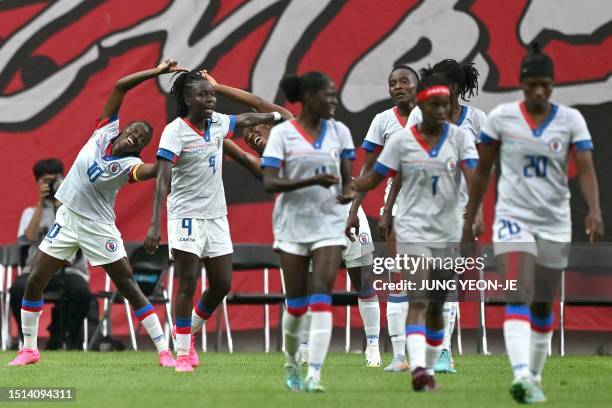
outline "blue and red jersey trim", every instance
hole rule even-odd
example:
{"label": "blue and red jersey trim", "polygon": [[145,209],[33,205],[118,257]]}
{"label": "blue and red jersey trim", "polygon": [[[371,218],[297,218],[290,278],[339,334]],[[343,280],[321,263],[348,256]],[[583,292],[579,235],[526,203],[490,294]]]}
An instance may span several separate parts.
{"label": "blue and red jersey trim", "polygon": [[341,160],[342,159],[355,160],[356,157],[354,149],[343,149],[340,155]]}
{"label": "blue and red jersey trim", "polygon": [[573,147],[575,151],[583,151],[594,150],[594,146],[592,140],[584,140],[582,141],[576,142],[572,144],[572,149]]}
{"label": "blue and red jersey trim", "polygon": [[280,168],[278,169],[282,168],[283,162],[283,160],[276,158],[268,156],[265,156],[261,158],[260,167],[264,168],[265,167]]}
{"label": "blue and red jersey trim", "polygon": [[415,139],[427,154],[432,158],[437,157],[448,135],[449,129],[448,123],[445,123],[437,144],[433,147],[430,147],[427,143],[425,139],[420,132],[417,125],[415,125],[410,129]]}
{"label": "blue and red jersey trim", "polygon": [[381,152],[384,146],[376,144],[376,143],[366,140],[364,140],[361,147],[366,151],[369,152],[373,152],[377,153]]}
{"label": "blue and red jersey trim", "polygon": [[480,135],[479,136],[479,142],[485,144],[496,144],[500,143],[500,141],[491,137],[491,136],[481,131]]}
{"label": "blue and red jersey trim", "polygon": [[179,158],[179,157],[169,150],[161,148],[159,148],[156,155],[158,159],[164,159],[176,164]]}
{"label": "blue and red jersey trim", "polygon": [[99,118],[97,119],[95,128],[96,130],[108,125],[109,124],[119,119],[119,118],[118,114],[114,114],[109,117],[103,119]]}
{"label": "blue and red jersey trim", "polygon": [[233,138],[236,125],[236,119],[235,115],[229,115],[230,122],[229,124],[229,128],[226,136],[228,139],[232,139]]}
{"label": "blue and red jersey trim", "polygon": [[393,177],[397,175],[397,171],[390,168],[381,163],[381,162],[377,161],[374,166],[374,170],[382,176],[385,177]]}
{"label": "blue and red jersey trim", "polygon": [[464,159],[466,160],[462,160],[461,164],[463,168],[474,169],[477,167],[478,163],[478,159]]}

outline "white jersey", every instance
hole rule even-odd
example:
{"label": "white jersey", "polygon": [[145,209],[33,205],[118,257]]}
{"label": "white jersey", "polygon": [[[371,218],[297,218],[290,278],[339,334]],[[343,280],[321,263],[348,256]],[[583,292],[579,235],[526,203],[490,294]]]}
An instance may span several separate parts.
{"label": "white jersey", "polygon": [[554,228],[561,240],[571,239],[571,229],[570,194],[567,177],[567,167],[569,148],[573,147],[577,150],[593,150],[591,137],[584,118],[577,110],[566,106],[553,104],[549,115],[540,126],[535,126],[524,106],[524,102],[513,102],[500,105],[490,113],[481,134],[481,143],[501,143],[500,150],[501,174],[498,185],[498,194],[496,206],[496,219],[508,217],[527,225],[536,231]]}
{"label": "white jersey", "polygon": [[[275,126],[272,130],[262,158],[262,167],[273,167],[280,168],[282,177],[293,180],[310,178],[321,173],[326,173],[341,177],[340,165],[342,159],[354,159],[355,155],[354,146],[349,129],[343,123],[333,120],[324,120],[321,125],[320,133],[316,141],[300,127],[295,119]],[[312,186],[280,194],[276,199],[273,214],[273,223],[275,240],[296,243],[307,243],[327,239],[343,238],[347,216],[346,207],[337,203],[336,198],[343,187],[339,184],[328,188],[320,186]]]}
{"label": "white jersey", "polygon": [[67,176],[54,196],[73,212],[83,217],[106,224],[114,224],[115,219],[114,206],[117,193],[127,180],[132,181],[132,171],[136,165],[143,163],[138,156],[115,157],[110,155],[113,141],[119,134],[119,117],[115,115],[100,122],[91,137],[79,153]]}
{"label": "white jersey", "polygon": [[384,176],[394,175],[400,173],[402,184],[397,200],[398,210],[393,222],[398,243],[426,243],[430,244],[456,242],[460,239],[461,226],[456,219],[461,172],[459,167],[464,166],[473,168],[477,165],[478,155],[473,138],[456,126],[446,123],[437,145],[430,149],[416,126],[395,135],[384,148],[374,168],[380,174]]}
{"label": "white jersey", "polygon": [[[473,107],[465,105],[460,105],[461,112],[457,121],[455,124],[469,135],[473,137],[475,143],[479,144],[479,136],[486,119],[486,114],[482,111]],[[462,219],[463,208],[467,205],[469,197],[466,180],[462,177],[460,189],[460,209],[459,214]],[[420,123],[422,120],[422,112],[418,106],[411,111],[408,122]]]}
{"label": "white jersey", "polygon": [[235,125],[235,117],[214,112],[207,122],[205,133],[199,130],[185,118],[177,118],[164,127],[156,157],[168,160],[174,163],[171,180],[171,190],[167,202],[168,219],[190,218],[203,219],[212,219],[227,215],[227,211],[222,176],[223,148],[223,138],[232,138]]}
{"label": "white jersey", "polygon": [[[372,121],[362,145],[363,149],[369,152],[380,152],[388,141],[392,135],[403,129],[408,129],[416,124],[416,118],[410,115],[408,120],[404,120],[400,115],[398,107],[396,106],[376,115]],[[384,201],[386,202],[390,191],[393,178],[388,178],[387,185],[385,190]],[[395,216],[395,205],[393,212]],[[383,210],[381,207],[381,215]]]}

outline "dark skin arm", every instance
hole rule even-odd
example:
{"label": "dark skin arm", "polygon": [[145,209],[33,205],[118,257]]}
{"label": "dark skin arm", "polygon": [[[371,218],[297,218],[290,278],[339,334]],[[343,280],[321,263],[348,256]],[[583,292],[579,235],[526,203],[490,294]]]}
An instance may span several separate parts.
{"label": "dark skin arm", "polygon": [[392,232],[393,222],[392,209],[401,188],[401,182],[400,177],[397,176],[392,179],[392,182],[387,200],[385,203],[381,217],[378,224],[378,231],[381,238],[385,239]]}
{"label": "dark skin arm", "polygon": [[122,104],[124,98],[128,91],[147,80],[166,73],[186,71],[188,70],[178,67],[177,62],[171,59],[167,59],[167,60],[155,68],[134,73],[119,79],[116,83],[104,106],[100,119],[102,120],[110,117],[118,113]]}
{"label": "dark skin arm", "polygon": [[234,142],[230,140],[226,139],[223,142],[224,153],[233,159],[248,170],[252,174],[257,177],[263,177],[263,173],[260,166],[260,160],[255,156],[247,152],[242,149]]}
{"label": "dark skin arm", "polygon": [[281,178],[279,175],[280,169],[272,167],[265,167],[263,170],[263,182],[264,190],[269,193],[280,193],[317,185],[327,188],[331,186],[339,183],[340,179],[337,177],[330,174],[324,173],[309,178],[298,180],[292,180],[285,178]]}
{"label": "dark skin arm", "polygon": [[[351,231],[354,227],[356,234],[359,234],[359,220],[357,214],[358,209],[360,206],[365,196],[365,191],[364,193],[358,192],[360,193],[355,194],[349,213],[345,230],[345,234],[353,243],[355,239]],[[372,152],[368,151],[366,154],[365,161],[360,173],[360,177],[361,176],[368,174],[373,167],[380,152]]]}
{"label": "dark skin arm", "polygon": [[341,170],[342,184],[343,188],[341,193],[337,197],[337,201],[342,204],[347,204],[352,201],[353,197],[351,192],[352,170],[352,161],[348,159],[342,159],[340,169]]}
{"label": "dark skin arm", "polygon": [[251,107],[257,111],[262,113],[279,112],[284,119],[293,119],[294,117],[292,113],[285,108],[265,100],[258,96],[244,90],[221,84],[219,84],[205,69],[202,74],[213,86],[217,93],[244,105]]}
{"label": "dark skin arm", "polygon": [[173,164],[169,161],[163,159],[159,159],[158,163],[156,187],[153,204],[153,211],[151,223],[147,233],[144,245],[146,250],[149,254],[153,254],[157,251],[160,239],[160,220],[162,212],[163,202],[167,196],[171,178],[171,173]]}
{"label": "dark skin arm", "polygon": [[370,170],[366,175],[363,175],[354,180],[351,186],[354,195],[360,192],[366,192],[371,190],[377,187],[377,186],[386,178],[374,170]]}
{"label": "dark skin arm", "polygon": [[255,126],[260,124],[271,123],[274,121],[274,117],[272,113],[244,113],[235,116],[236,122],[236,127],[250,127]]}
{"label": "dark skin arm", "polygon": [[470,242],[474,241],[474,224],[488,186],[492,169],[499,151],[500,143],[493,143],[489,144],[481,143],[479,146],[479,161],[477,167],[471,176],[465,172],[469,190],[469,200],[465,210],[462,241],[466,242]]}
{"label": "dark skin arm", "polygon": [[598,182],[593,163],[592,152],[588,150],[586,151],[575,151],[575,156],[578,173],[578,179],[581,191],[589,209],[589,212],[585,220],[586,233],[589,237],[590,242],[596,242],[601,240],[604,232],[604,228],[599,201],[599,197]]}
{"label": "dark skin arm", "polygon": [[146,163],[139,165],[135,171],[135,178],[137,182],[144,181],[153,178],[157,177],[158,166],[159,166],[158,162],[153,164],[151,163]]}

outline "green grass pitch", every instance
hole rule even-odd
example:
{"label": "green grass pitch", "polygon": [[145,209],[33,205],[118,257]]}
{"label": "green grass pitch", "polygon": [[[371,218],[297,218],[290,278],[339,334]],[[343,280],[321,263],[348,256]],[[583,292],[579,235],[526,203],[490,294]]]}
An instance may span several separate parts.
{"label": "green grass pitch", "polygon": [[[51,403],[51,406],[116,408],[123,407],[286,407],[290,408],[307,407],[424,407],[506,407],[516,406],[507,391],[511,376],[508,362],[505,356],[463,356],[456,359],[458,375],[437,375],[439,390],[434,393],[413,393],[410,387],[409,375],[405,373],[386,373],[380,368],[365,368],[363,355],[335,353],[329,355],[323,371],[323,384],[328,392],[324,394],[291,393],[284,388],[283,356],[279,353],[218,353],[201,354],[203,364],[193,373],[177,373],[157,366],[156,354],[151,352],[84,353],[78,352],[43,352],[41,362],[33,366],[7,368],[6,364],[16,353],[0,353],[0,387],[76,387],[77,403]],[[612,407],[612,357],[552,357],[547,362],[544,379],[544,388],[549,401],[545,407]],[[46,404],[14,404],[0,403],[0,406],[42,406]],[[387,363],[392,356],[384,355],[382,360]]]}

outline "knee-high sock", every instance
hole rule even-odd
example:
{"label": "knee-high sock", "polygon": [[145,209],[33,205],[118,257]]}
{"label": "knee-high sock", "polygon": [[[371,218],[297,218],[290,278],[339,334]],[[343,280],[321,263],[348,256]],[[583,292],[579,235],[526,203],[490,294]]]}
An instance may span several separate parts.
{"label": "knee-high sock", "polygon": [[404,294],[388,294],[387,311],[387,323],[389,335],[392,343],[394,356],[401,356],[405,355],[406,341],[406,336],[405,332],[406,324],[406,320],[408,312],[408,307],[407,296]]}
{"label": "knee-high sock", "polygon": [[190,347],[191,341],[191,317],[183,318],[176,317],[176,342],[177,356],[188,355]]}
{"label": "knee-high sock", "polygon": [[548,354],[549,348],[553,333],[553,326],[554,316],[552,312],[551,314],[545,317],[537,317],[531,314],[531,339],[530,348],[529,369],[534,378],[538,381],[541,381],[541,377],[546,358]]}
{"label": "knee-high sock", "polygon": [[426,368],[426,334],[424,325],[416,324],[414,325],[408,325],[405,327],[406,337],[406,348],[407,348],[410,365],[410,369],[413,370],[419,367]]}
{"label": "knee-high sock", "polygon": [[135,311],[135,314],[137,318],[145,328],[159,353],[166,351],[168,351],[168,347],[164,337],[163,330],[158,317],[154,310],[152,304],[148,304]]}
{"label": "knee-high sock", "polygon": [[44,303],[42,299],[38,300],[27,300],[22,298],[21,317],[21,323],[24,341],[23,347],[34,350],[37,350],[37,341],[39,320],[42,313]]}
{"label": "knee-high sock", "polygon": [[300,342],[303,331],[303,323],[305,319],[307,311],[309,299],[308,297],[303,297],[301,298],[288,298],[286,301],[287,308],[283,316],[283,333],[285,344],[286,359],[289,364],[298,364],[297,357],[300,345]]}
{"label": "knee-high sock", "polygon": [[530,325],[530,311],[528,305],[507,305],[506,312],[503,328],[506,348],[515,379],[529,377],[530,343],[531,332]]}
{"label": "knee-high sock", "polygon": [[427,371],[429,375],[434,375],[434,367],[439,357],[443,347],[444,333],[444,329],[438,330],[426,328],[425,333],[426,343],[425,362]]}
{"label": "knee-high sock", "polygon": [[311,318],[309,344],[309,364],[307,378],[320,379],[321,371],[330,344],[332,328],[331,296],[326,294],[313,294],[310,298]]}
{"label": "knee-high sock", "polygon": [[191,330],[193,336],[200,329],[205,321],[209,319],[212,314],[213,314],[215,309],[207,308],[203,303],[201,299],[200,299],[192,311],[191,322]]}
{"label": "knee-high sock", "polygon": [[456,318],[457,312],[458,302],[445,302],[443,308],[444,330],[444,339],[443,343],[442,348],[446,350],[451,351],[451,340],[454,329]]}
{"label": "knee-high sock", "polygon": [[363,322],[368,346],[379,346],[380,320],[380,310],[378,298],[375,292],[371,292],[359,297],[358,302],[360,314]]}

